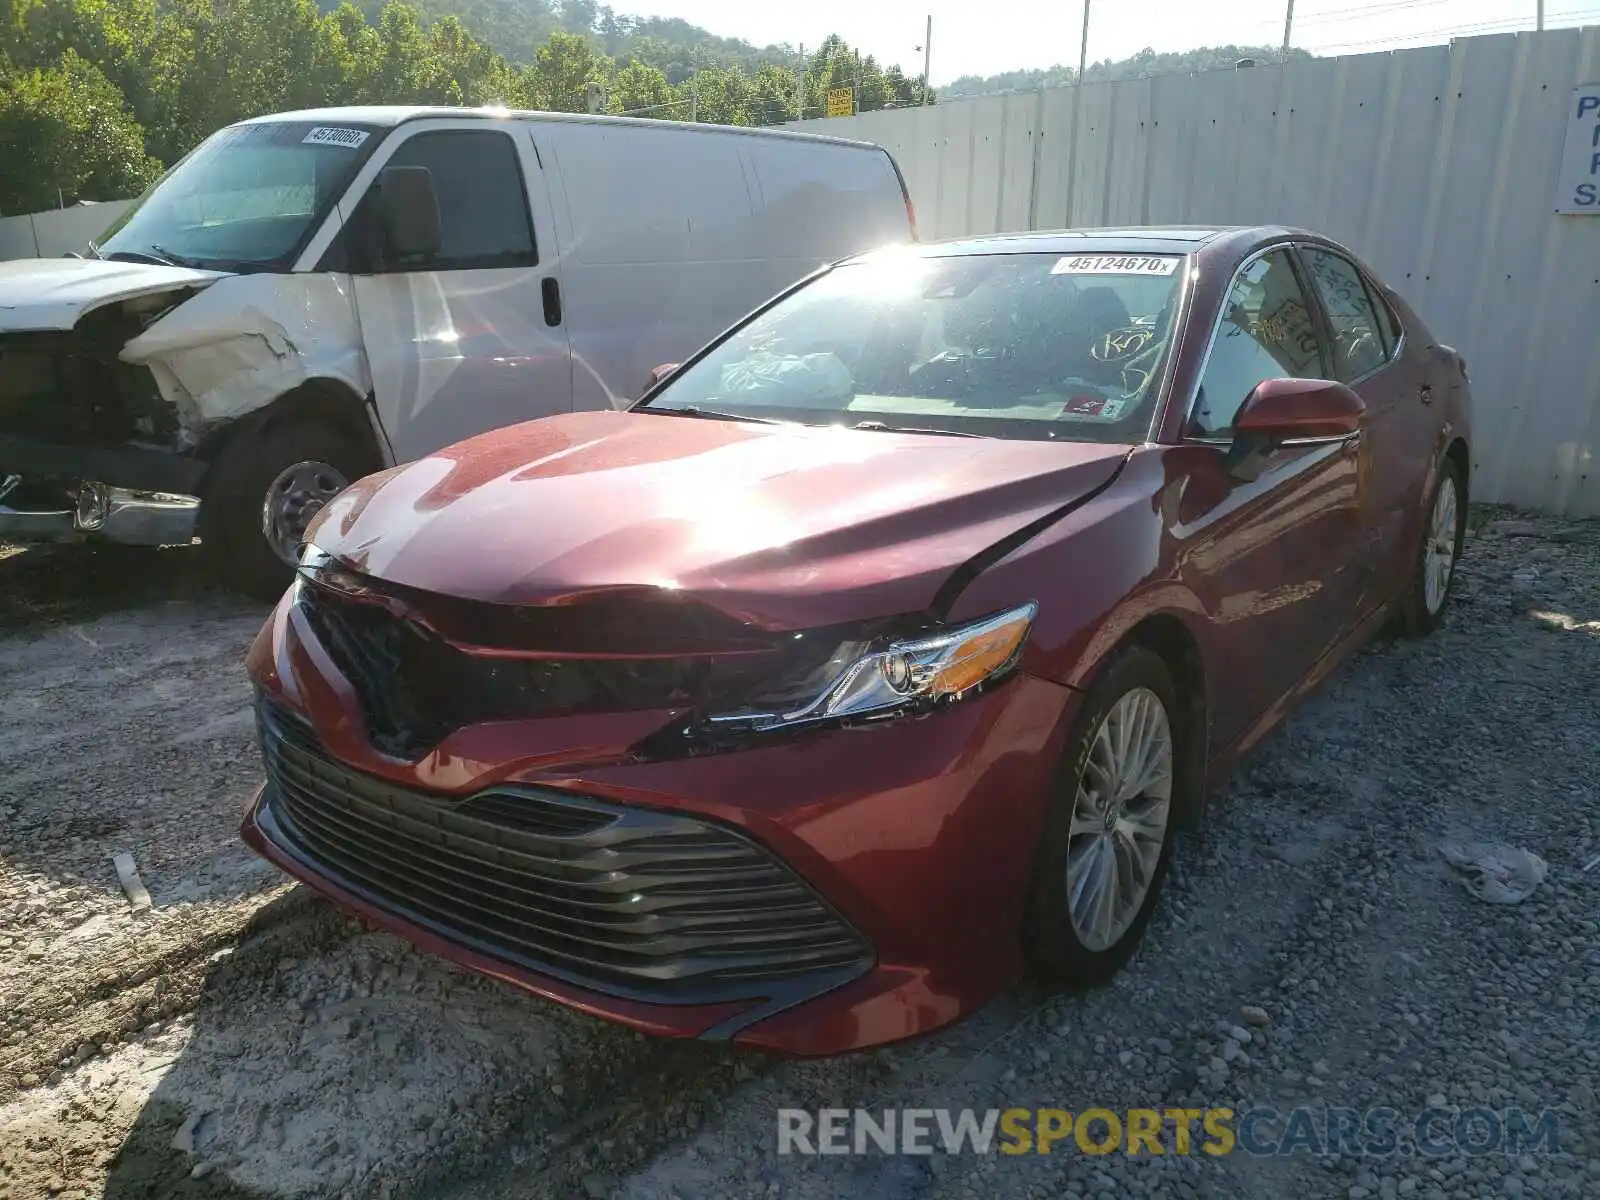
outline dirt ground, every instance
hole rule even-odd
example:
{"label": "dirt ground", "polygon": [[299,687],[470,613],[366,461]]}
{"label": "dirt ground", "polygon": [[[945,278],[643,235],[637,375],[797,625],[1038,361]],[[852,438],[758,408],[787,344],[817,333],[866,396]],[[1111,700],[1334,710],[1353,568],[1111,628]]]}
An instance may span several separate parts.
{"label": "dirt ground", "polygon": [[[1454,1197],[1600,1195],[1600,925],[1600,811],[1600,526],[1478,511],[1448,624],[1425,643],[1379,642],[1342,670],[1217,796],[1206,838],[1185,844],[1146,945],[1115,986],[1083,996],[1042,996],[1020,986],[956,1029],[907,1046],[821,1063],[783,1063],[714,1047],[651,1041],[468,975],[345,918],[254,859],[234,836],[240,812],[260,777],[242,657],[266,612],[207,590],[191,553],[0,548],[0,1197],[211,1197],[812,1196]],[[1389,1104],[1408,1111],[1438,1100],[1558,1109],[1561,1152],[1526,1160],[1464,1156],[1433,1162],[1315,1158],[1127,1161],[1078,1157],[780,1158],[773,1151],[779,1106],[1130,1106],[1230,1102]],[[1437,844],[1452,835],[1509,842],[1545,856],[1550,876],[1521,906],[1487,906],[1448,879]],[[133,912],[111,861],[131,853],[153,904]],[[1234,1036],[1246,1006],[1269,1018],[1243,1044]]]}

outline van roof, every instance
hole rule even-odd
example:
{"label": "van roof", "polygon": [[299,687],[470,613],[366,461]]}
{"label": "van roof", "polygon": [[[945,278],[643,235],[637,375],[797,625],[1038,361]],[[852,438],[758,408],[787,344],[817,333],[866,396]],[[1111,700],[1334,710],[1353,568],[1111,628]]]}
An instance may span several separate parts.
{"label": "van roof", "polygon": [[392,127],[409,121],[434,118],[511,119],[567,123],[619,125],[629,127],[648,126],[655,129],[676,130],[691,129],[765,138],[881,149],[873,143],[777,128],[719,125],[592,114],[579,114],[483,107],[377,105],[332,107],[267,114],[237,123],[243,125],[284,121],[311,121],[330,124],[338,123]]}

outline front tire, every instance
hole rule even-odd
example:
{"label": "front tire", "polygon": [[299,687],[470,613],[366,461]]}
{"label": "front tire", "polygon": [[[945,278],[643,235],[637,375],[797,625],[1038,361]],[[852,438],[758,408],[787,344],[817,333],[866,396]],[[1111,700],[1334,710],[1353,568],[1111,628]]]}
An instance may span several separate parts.
{"label": "front tire", "polygon": [[367,452],[336,428],[316,421],[290,420],[269,425],[263,432],[243,431],[232,439],[211,466],[199,517],[199,534],[214,575],[225,585],[257,600],[275,601],[291,581],[300,538],[309,522],[333,496],[374,467]]}
{"label": "front tire", "polygon": [[1176,801],[1185,794],[1182,712],[1170,671],[1158,655],[1140,645],[1120,650],[1093,685],[1074,724],[1046,819],[1024,928],[1024,949],[1031,975],[1047,983],[1089,987],[1106,981],[1126,963],[1144,934],[1170,864]]}
{"label": "front tire", "polygon": [[1422,535],[1414,558],[1407,592],[1400,605],[1401,631],[1408,637],[1419,638],[1432,633],[1442,622],[1464,543],[1465,527],[1464,491],[1461,471],[1454,459],[1446,457],[1442,463],[1423,523]]}

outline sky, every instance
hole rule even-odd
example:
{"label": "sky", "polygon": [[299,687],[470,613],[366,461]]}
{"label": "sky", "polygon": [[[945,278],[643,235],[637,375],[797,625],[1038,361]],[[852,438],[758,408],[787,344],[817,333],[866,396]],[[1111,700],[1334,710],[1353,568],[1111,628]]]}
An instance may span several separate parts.
{"label": "sky", "polygon": [[[925,19],[933,16],[931,78],[936,87],[966,74],[989,75],[1009,70],[1077,64],[1081,28],[1082,0],[608,0],[618,12],[684,18],[720,36],[739,37],[756,44],[816,45],[833,31],[886,65],[897,63],[910,75],[921,75]],[[1315,53],[1347,54],[1444,42],[1451,37],[1534,29],[1537,0],[1294,0],[1293,44]],[[1282,44],[1286,0],[1091,0],[1089,60],[1126,58],[1148,45],[1159,52],[1228,44]],[[1600,23],[1600,0],[1545,0],[1546,28]]]}

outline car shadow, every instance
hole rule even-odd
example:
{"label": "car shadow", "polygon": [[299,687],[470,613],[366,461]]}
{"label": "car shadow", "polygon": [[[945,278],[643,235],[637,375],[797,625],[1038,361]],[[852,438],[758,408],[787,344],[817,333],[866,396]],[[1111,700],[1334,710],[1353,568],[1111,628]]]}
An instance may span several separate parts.
{"label": "car shadow", "polygon": [[570,1176],[574,1194],[590,1171],[616,1169],[592,1129],[613,1123],[616,1104],[716,1074],[731,1086],[736,1055],[719,1046],[652,1040],[455,967],[330,905],[302,886],[260,909],[232,946],[212,955],[190,1015],[138,1049],[161,1071],[106,1170],[104,1200],[241,1200],[305,1194],[345,1197],[435,1196],[515,1160],[542,1177],[541,1191],[568,1194],[552,1182]]}
{"label": "car shadow", "polygon": [[182,600],[228,595],[207,579],[198,545],[162,548],[130,547],[107,543],[21,545],[0,543],[0,633],[36,625],[82,619],[162,600]]}

